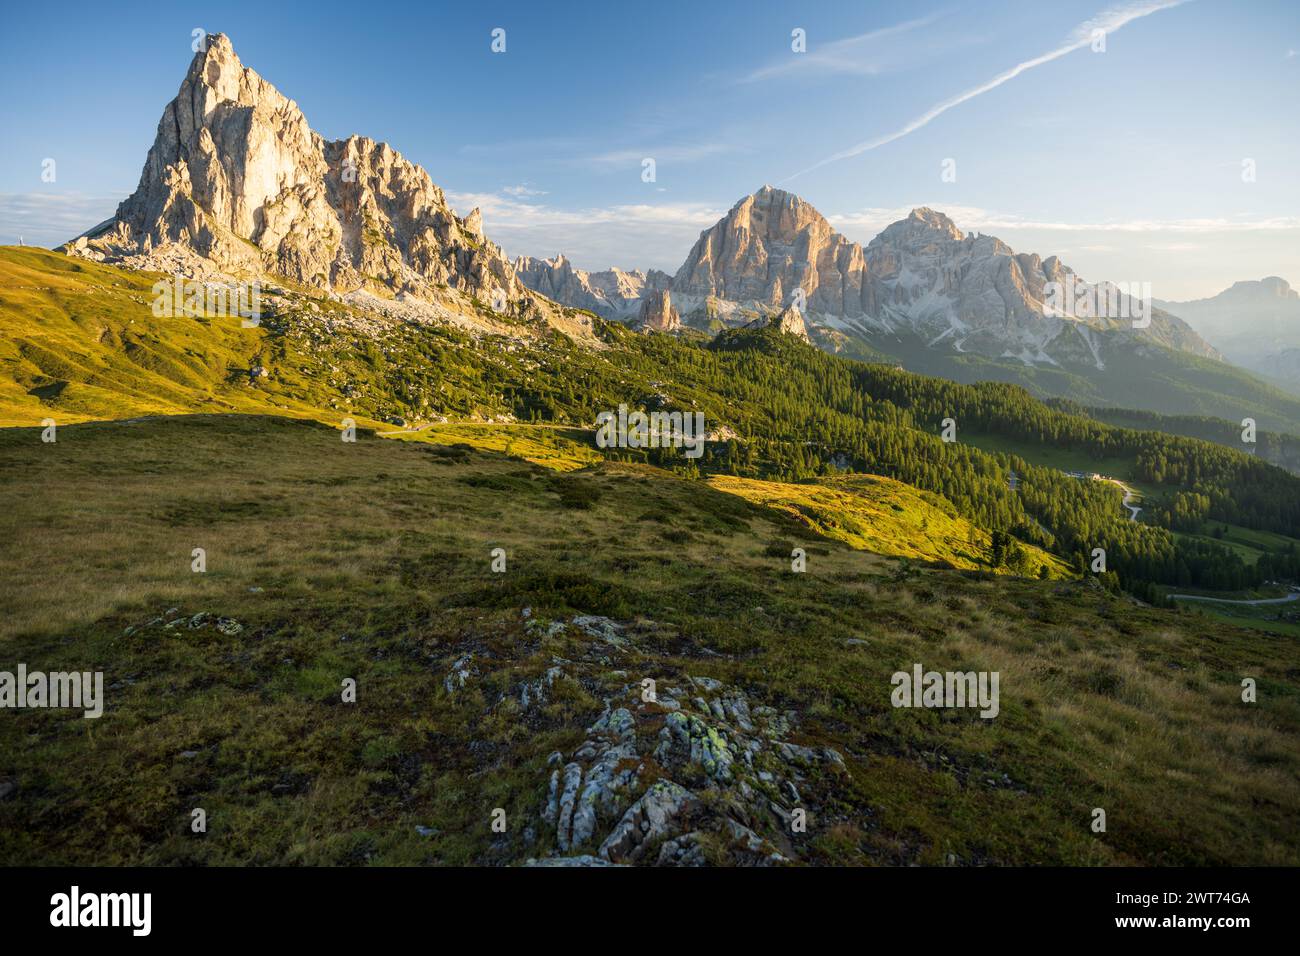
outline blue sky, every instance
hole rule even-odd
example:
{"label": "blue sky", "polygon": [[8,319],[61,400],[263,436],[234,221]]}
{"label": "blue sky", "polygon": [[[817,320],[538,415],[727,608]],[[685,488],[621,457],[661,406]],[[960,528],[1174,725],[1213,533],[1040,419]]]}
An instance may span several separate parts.
{"label": "blue sky", "polygon": [[[1236,280],[1277,274],[1300,286],[1300,5],[1293,0],[1158,0],[1073,2],[697,3],[304,4],[297,11],[266,3],[8,5],[0,40],[0,242],[59,243],[107,217],[135,185],[164,104],[173,97],[190,60],[193,28],[229,34],[242,60],[299,103],[314,128],[330,139],[360,133],[387,142],[426,168],[461,213],[481,205],[488,234],[512,255],[567,253],[580,267],[677,268],[697,235],[745,194],[768,182],[802,194],[849,237],[864,242],[917,204],[948,211],[962,228],[998,235],[1018,250],[1060,255],[1086,278],[1151,282],[1157,299],[1210,295]],[[506,30],[506,52],[491,52],[491,30]],[[656,160],[656,182],[642,182],[642,159]],[[1104,53],[1091,49],[1094,28],[1107,28]],[[57,161],[55,182],[40,178],[46,157]],[[806,34],[806,53],[791,51],[795,28]],[[1245,160],[1254,162],[1255,181],[1242,182]],[[943,180],[944,160],[954,160],[955,181]]]}

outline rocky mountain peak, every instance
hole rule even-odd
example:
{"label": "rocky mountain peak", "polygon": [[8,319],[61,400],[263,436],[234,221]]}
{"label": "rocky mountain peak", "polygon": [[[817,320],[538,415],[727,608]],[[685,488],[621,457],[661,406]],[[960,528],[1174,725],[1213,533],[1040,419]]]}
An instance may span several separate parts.
{"label": "rocky mountain peak", "polygon": [[1300,383],[1300,295],[1282,277],[1270,276],[1262,279],[1238,281],[1211,297],[1187,301],[1155,302],[1159,306],[1186,321],[1235,362],[1284,383]]}
{"label": "rocky mountain peak", "polygon": [[673,280],[673,292],[699,302],[711,297],[773,309],[785,308],[799,289],[811,310],[835,313],[863,311],[862,260],[855,244],[842,237],[814,207],[795,194],[767,186],[741,199],[716,225],[702,233]]}
{"label": "rocky mountain peak", "polygon": [[828,232],[832,231],[828,222],[815,208],[796,194],[765,185],[736,204],[729,215],[734,228],[752,228],[768,238],[786,242],[799,233],[810,228]]}
{"label": "rocky mountain peak", "polygon": [[550,259],[538,259],[526,256],[517,257],[514,264],[514,271],[524,286],[563,304],[593,312],[612,319],[627,319],[637,317],[643,296],[655,290],[666,289],[671,285],[671,277],[659,270],[650,270],[646,273],[636,270],[626,271],[615,267],[599,272],[590,272],[577,268],[561,253]]}
{"label": "rocky mountain peak", "polygon": [[931,228],[939,230],[949,234],[954,238],[961,238],[963,234],[950,217],[943,213],[927,207],[918,207],[911,210],[907,218],[910,221],[923,223]]}
{"label": "rocky mountain peak", "polygon": [[212,92],[213,98],[210,105],[231,101],[251,105],[272,95],[279,96],[278,92],[256,73],[243,65],[227,35],[219,33],[207,36],[204,41],[205,45],[193,58],[182,86],[182,90],[206,89]]}
{"label": "rocky mountain peak", "polygon": [[872,246],[879,244],[918,248],[929,243],[944,241],[961,241],[965,235],[948,216],[927,207],[919,207],[911,210],[907,217],[888,226],[871,242]]}
{"label": "rocky mountain peak", "polygon": [[522,287],[500,249],[485,238],[479,210],[459,218],[425,170],[388,145],[361,135],[328,142],[312,130],[297,105],[239,60],[228,37],[214,34],[192,60],[175,98],[165,107],[135,192],[120,205],[115,216],[63,248],[70,254],[168,272],[282,276],[312,287],[340,292],[377,291],[385,295],[406,294],[441,303],[459,293],[484,303],[505,298],[508,312],[549,315],[549,307]]}

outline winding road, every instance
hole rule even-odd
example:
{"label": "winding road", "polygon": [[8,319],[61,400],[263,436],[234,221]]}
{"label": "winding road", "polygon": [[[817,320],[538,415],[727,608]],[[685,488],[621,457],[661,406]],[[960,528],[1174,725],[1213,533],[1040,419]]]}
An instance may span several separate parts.
{"label": "winding road", "polygon": [[1281,598],[1248,600],[1215,598],[1200,595],[1178,594],[1171,594],[1167,596],[1173,599],[1181,599],[1240,605],[1264,605],[1288,603],[1300,600],[1300,593],[1293,593]]}
{"label": "winding road", "polygon": [[1130,521],[1136,522],[1142,509],[1130,503],[1137,495],[1131,488],[1119,480],[1111,478],[1106,478],[1105,480],[1120,487],[1124,493],[1122,504],[1130,513]]}

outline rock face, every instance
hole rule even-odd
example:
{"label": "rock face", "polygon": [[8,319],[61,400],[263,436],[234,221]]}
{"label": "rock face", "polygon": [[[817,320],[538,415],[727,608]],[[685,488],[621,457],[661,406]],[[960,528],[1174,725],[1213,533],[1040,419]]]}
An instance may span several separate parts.
{"label": "rock face", "polygon": [[636,327],[642,331],[672,332],[681,328],[680,316],[671,303],[671,295],[667,290],[651,291],[642,301]]}
{"label": "rock face", "polygon": [[519,279],[527,287],[553,300],[575,308],[581,308],[611,319],[626,319],[637,316],[643,297],[654,291],[669,289],[672,277],[660,270],[640,271],[626,271],[614,268],[599,272],[589,272],[574,268],[566,257],[558,255],[552,259],[537,259],[530,257],[520,257],[513,263]]}
{"label": "rock face", "polygon": [[839,316],[859,316],[876,311],[875,287],[869,280],[862,248],[834,231],[827,220],[817,210],[794,194],[766,186],[737,203],[727,215],[700,237],[673,279],[673,292],[702,299],[710,296],[752,307],[785,308],[797,290],[802,289],[808,312]]}
{"label": "rock face", "polygon": [[[963,233],[949,217],[928,208],[914,209],[907,218],[891,224],[865,247],[840,236],[817,210],[795,195],[767,186],[742,200],[698,241],[672,283],[676,295],[725,299],[745,309],[768,310],[803,300],[805,313],[817,324],[867,338],[907,334],[922,338],[927,345],[1038,364],[1078,364],[1104,367],[1106,349],[1130,346],[1135,338],[1212,358],[1218,354],[1178,318],[1153,310],[1148,327],[1134,326],[1143,317],[1134,300],[1122,295],[1123,317],[1088,312],[1089,294],[1112,287],[1086,285],[1057,258],[1017,253],[995,237]],[[1057,309],[1051,285],[1073,285],[1076,294]]]}
{"label": "rock face", "polygon": [[[744,865],[769,865],[788,862],[795,818],[844,772],[844,758],[834,749],[809,747],[780,739],[796,731],[797,715],[752,703],[743,692],[711,678],[694,676],[667,688],[652,702],[644,701],[639,686],[626,687],[609,700],[603,713],[587,730],[587,739],[566,762],[563,753],[554,753],[541,822],[555,832],[555,846],[563,858],[595,852],[593,858],[613,863],[681,866],[723,862]],[[706,857],[710,845],[721,861]]]}
{"label": "rock face", "polygon": [[484,238],[479,211],[458,218],[427,173],[387,145],[361,136],[330,142],[313,132],[296,104],[239,61],[227,36],[213,34],[194,58],[175,99],[165,107],[136,191],[119,206],[115,217],[64,247],[68,253],[141,267],[210,266],[232,275],[278,274],[315,288],[348,291],[376,284],[394,292],[432,298],[440,289],[453,289],[487,302],[504,297],[514,312],[532,301],[498,248]]}
{"label": "rock face", "polygon": [[1229,288],[1210,298],[1180,302],[1157,302],[1159,306],[1183,319],[1235,361],[1285,384],[1300,385],[1300,294],[1282,278],[1274,276],[1258,280],[1236,282]]}
{"label": "rock face", "polygon": [[[1102,369],[1113,349],[1139,350],[1150,343],[1214,359],[1220,355],[1179,318],[1158,309],[1141,310],[1135,298],[1119,294],[1123,286],[1086,284],[1057,258],[1018,253],[995,237],[963,233],[949,217],[928,208],[917,208],[863,246],[840,235],[814,207],[792,193],[766,186],[743,199],[700,237],[671,281],[671,292],[689,323],[700,324],[716,319],[732,327],[791,306],[812,325],[819,343],[828,348],[848,334],[870,343],[912,335],[928,347],[1013,359],[1028,365],[1074,365]],[[540,284],[530,273],[526,283],[568,305],[586,301],[563,283]],[[1098,292],[1108,295],[1123,309],[1089,310]],[[1072,287],[1075,294],[1058,306],[1051,284]],[[631,310],[625,293],[616,316]]]}
{"label": "rock face", "polygon": [[[1124,287],[1085,283],[1057,258],[1017,253],[996,237],[962,233],[948,216],[923,207],[883,230],[863,251],[872,282],[877,288],[878,309],[860,316],[845,316],[860,328],[890,334],[909,331],[933,346],[942,344],[956,350],[1017,359],[1027,364],[1079,364],[1103,368],[1107,350],[1149,342],[1207,357],[1220,356],[1181,320],[1152,308],[1146,313],[1132,297],[1118,294]],[[1098,297],[1115,300],[1119,307],[1091,307]],[[1062,303],[1060,298],[1065,286],[1074,286],[1074,295]]]}

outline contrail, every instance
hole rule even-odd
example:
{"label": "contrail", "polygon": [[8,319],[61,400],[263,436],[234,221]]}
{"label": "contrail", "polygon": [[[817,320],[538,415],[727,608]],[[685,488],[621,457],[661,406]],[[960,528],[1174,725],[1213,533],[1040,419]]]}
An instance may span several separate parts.
{"label": "contrail", "polygon": [[1113,7],[1078,25],[1062,45],[1044,54],[1016,65],[983,84],[965,91],[936,105],[898,130],[859,144],[830,156],[807,168],[788,177],[787,181],[831,163],[862,154],[899,139],[925,126],[948,110],[1000,86],[1026,71],[1059,58],[1091,43],[1095,31],[1100,30],[1108,35],[1115,32],[1131,21],[1187,2],[1187,0],[1147,0],[1142,2]]}

